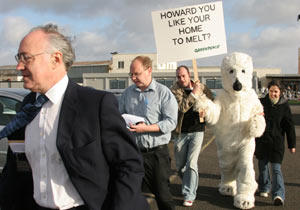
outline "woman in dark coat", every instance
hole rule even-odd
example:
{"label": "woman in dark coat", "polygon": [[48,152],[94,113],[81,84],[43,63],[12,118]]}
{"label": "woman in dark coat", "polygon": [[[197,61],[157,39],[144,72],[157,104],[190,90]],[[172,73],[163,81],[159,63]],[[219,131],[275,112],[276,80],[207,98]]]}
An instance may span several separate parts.
{"label": "woman in dark coat", "polygon": [[[260,196],[264,197],[268,197],[268,193],[272,192],[272,198],[274,202],[274,205],[283,205],[284,203],[285,195],[284,182],[281,170],[281,165],[283,158],[285,149],[284,140],[286,134],[288,146],[291,153],[296,153],[296,140],[295,129],[290,108],[287,100],[282,95],[281,84],[277,81],[271,81],[268,85],[269,93],[265,97],[260,100],[264,108],[264,113],[266,121],[266,128],[264,133],[261,137],[256,139],[256,146],[255,155],[258,160],[259,172],[259,180],[258,180]],[[270,163],[272,174],[272,183],[270,179],[269,164]]]}

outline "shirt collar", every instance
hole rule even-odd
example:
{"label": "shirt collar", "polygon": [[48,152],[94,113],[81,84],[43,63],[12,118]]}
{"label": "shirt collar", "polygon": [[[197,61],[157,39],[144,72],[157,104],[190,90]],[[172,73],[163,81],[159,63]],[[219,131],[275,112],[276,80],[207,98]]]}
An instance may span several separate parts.
{"label": "shirt collar", "polygon": [[[148,87],[144,90],[144,92],[149,91],[155,91],[156,87],[156,81],[153,77],[152,80]],[[136,88],[135,89],[140,92],[142,91],[136,86]]]}
{"label": "shirt collar", "polygon": [[[46,95],[53,104],[57,104],[61,98],[62,98],[66,90],[68,83],[69,79],[67,75],[65,75],[60,81],[55,84],[52,88],[47,91],[45,95]],[[38,93],[37,97],[39,95]]]}

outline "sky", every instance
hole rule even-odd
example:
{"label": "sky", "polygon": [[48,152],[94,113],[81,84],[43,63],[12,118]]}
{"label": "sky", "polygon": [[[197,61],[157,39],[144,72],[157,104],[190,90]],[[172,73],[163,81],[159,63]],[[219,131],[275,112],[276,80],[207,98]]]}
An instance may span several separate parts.
{"label": "sky", "polygon": [[[20,41],[32,27],[49,23],[57,24],[66,36],[71,37],[76,54],[76,61],[102,61],[111,59],[111,52],[126,53],[156,53],[155,39],[153,30],[151,12],[212,2],[212,0],[113,0],[106,1],[102,0],[49,0],[45,1],[37,0],[0,0],[0,65],[15,65],[14,56],[17,52]],[[223,0],[224,18],[228,53],[237,51],[246,53],[253,57],[254,68],[280,68],[283,74],[296,74],[298,70],[298,48],[300,48],[300,21],[296,20],[300,12],[299,0]],[[198,66],[219,66],[225,54],[206,58],[197,59]],[[187,61],[183,64],[193,65]]]}

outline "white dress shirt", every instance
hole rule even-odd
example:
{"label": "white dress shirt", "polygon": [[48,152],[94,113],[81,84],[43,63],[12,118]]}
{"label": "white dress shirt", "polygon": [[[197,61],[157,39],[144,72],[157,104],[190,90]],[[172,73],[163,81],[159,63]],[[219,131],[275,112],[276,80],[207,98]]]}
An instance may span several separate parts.
{"label": "white dress shirt", "polygon": [[34,198],[38,205],[49,208],[66,209],[81,205],[84,203],[71,181],[56,146],[57,131],[61,106],[64,95],[68,82],[68,77],[66,76],[49,90],[45,94],[50,100],[44,104],[41,110],[31,123],[27,125],[25,132],[25,150],[26,156],[30,164],[32,170],[34,187]]}

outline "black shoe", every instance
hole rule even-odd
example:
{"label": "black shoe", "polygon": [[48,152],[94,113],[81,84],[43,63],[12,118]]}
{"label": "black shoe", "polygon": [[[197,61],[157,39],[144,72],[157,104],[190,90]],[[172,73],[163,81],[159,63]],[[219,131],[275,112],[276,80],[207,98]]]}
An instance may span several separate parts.
{"label": "black shoe", "polygon": [[283,206],[284,202],[282,198],[280,196],[276,196],[274,199],[274,205],[277,206]]}

